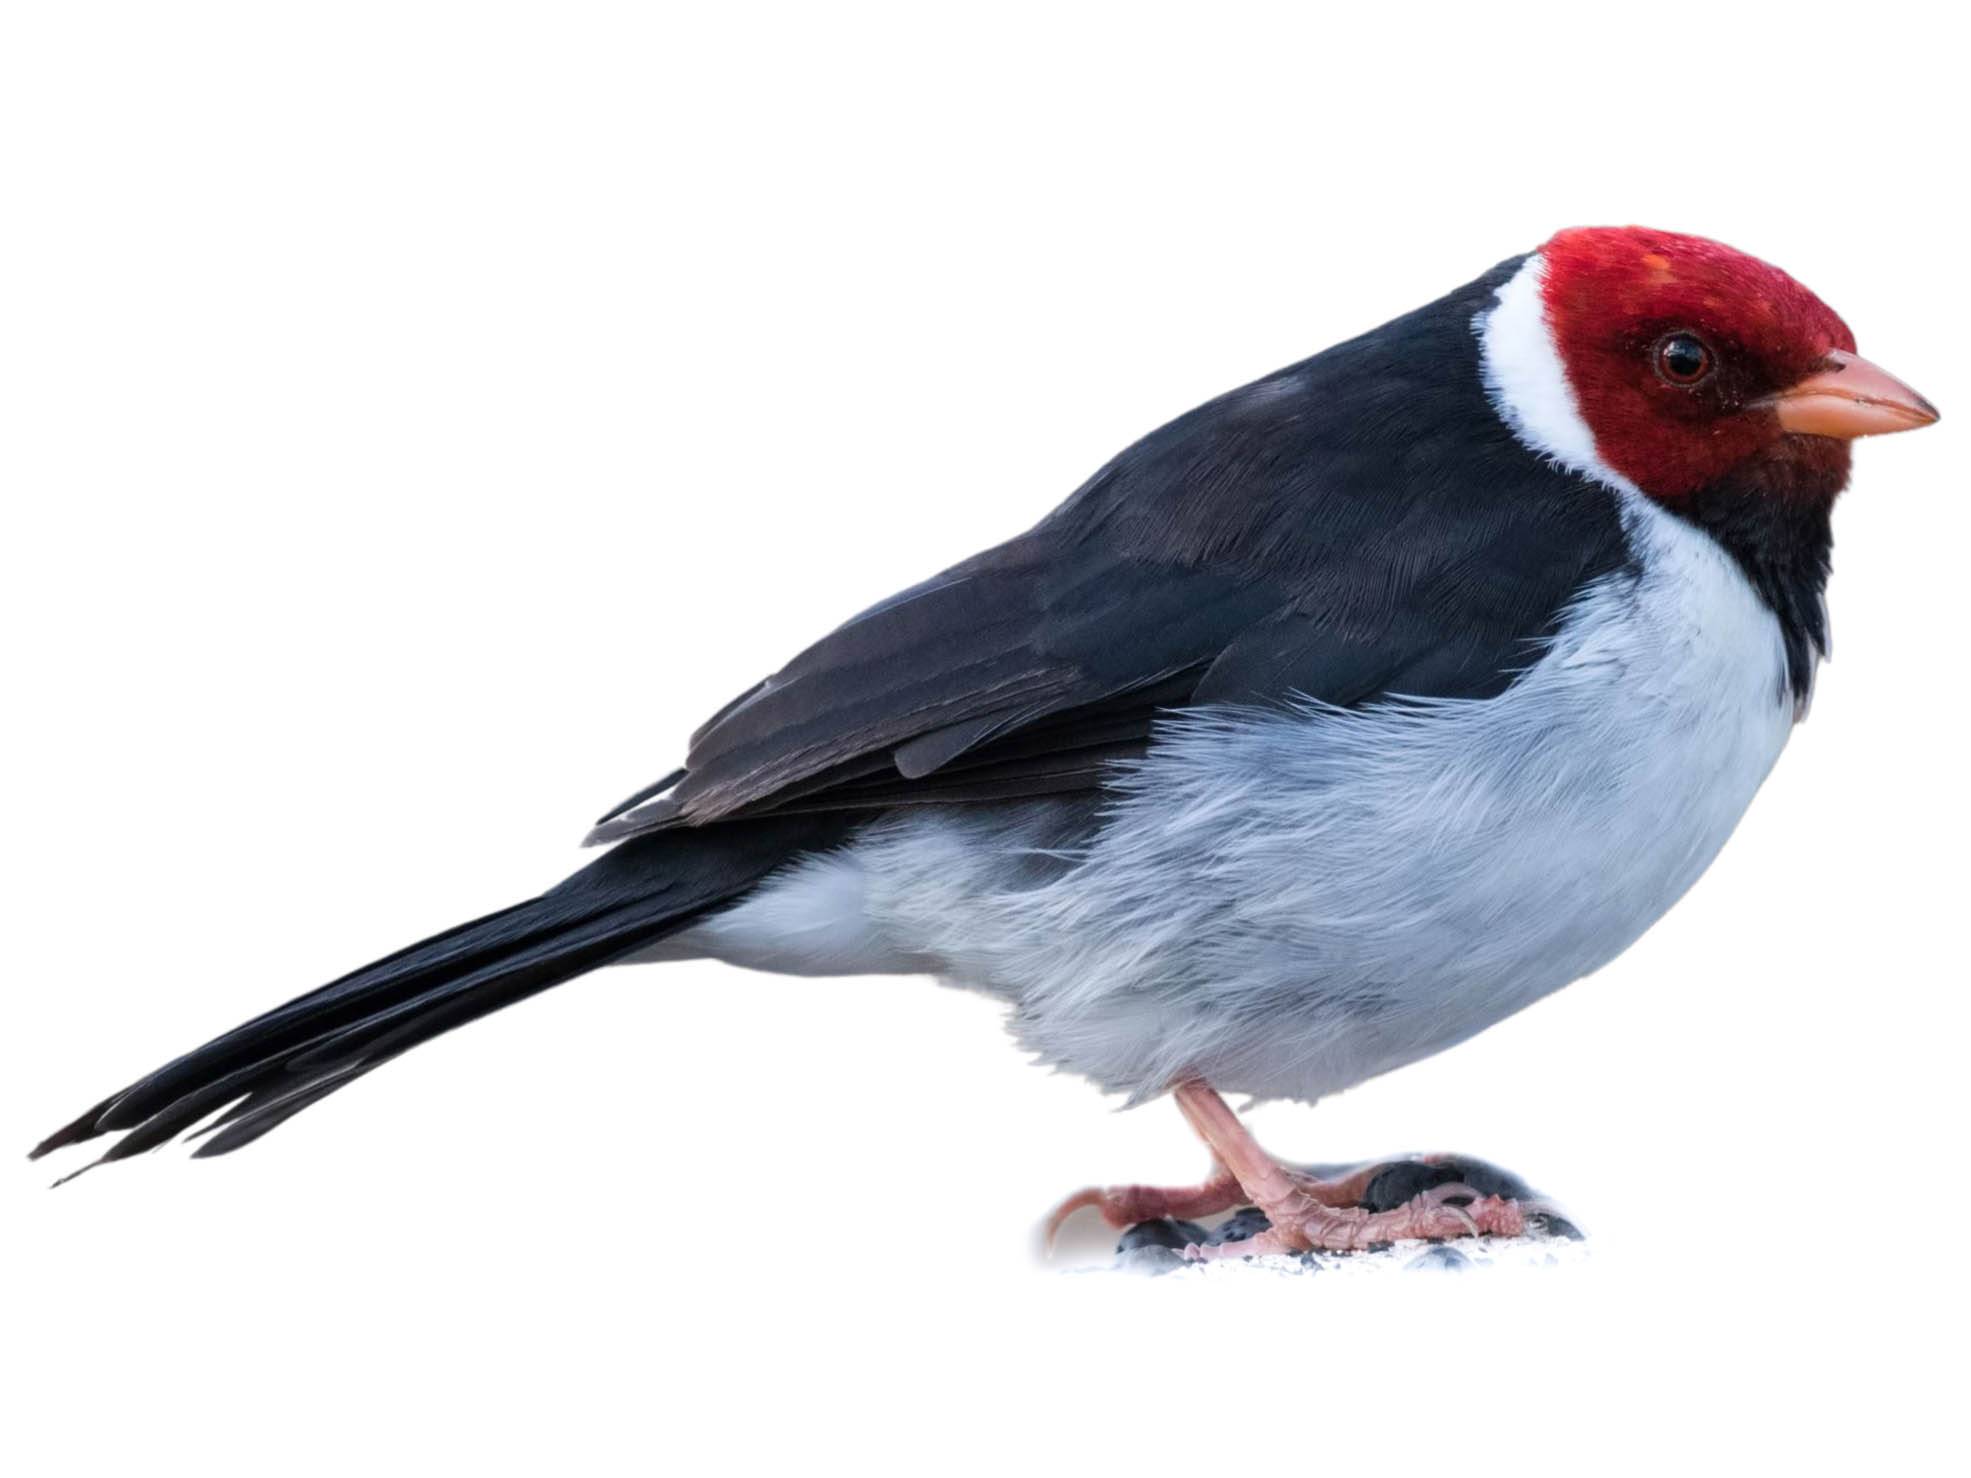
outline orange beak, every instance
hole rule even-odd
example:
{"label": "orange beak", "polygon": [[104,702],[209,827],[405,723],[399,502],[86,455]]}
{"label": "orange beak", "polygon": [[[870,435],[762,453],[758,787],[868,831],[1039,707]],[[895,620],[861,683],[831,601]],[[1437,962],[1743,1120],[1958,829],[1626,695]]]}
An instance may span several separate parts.
{"label": "orange beak", "polygon": [[1828,353],[1820,370],[1765,401],[1773,408],[1784,431],[1845,439],[1919,428],[1939,420],[1939,411],[1921,395],[1868,360],[1837,349]]}

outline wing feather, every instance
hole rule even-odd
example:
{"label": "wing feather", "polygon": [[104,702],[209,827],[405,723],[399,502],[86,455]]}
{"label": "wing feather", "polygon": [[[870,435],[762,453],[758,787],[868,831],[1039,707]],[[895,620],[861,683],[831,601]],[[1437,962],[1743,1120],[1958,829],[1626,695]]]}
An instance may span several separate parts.
{"label": "wing feather", "polygon": [[694,734],[683,770],[617,810],[591,833],[592,842],[764,813],[960,803],[1092,789],[1153,742],[1160,714],[1199,704],[1276,704],[1309,698],[1346,706],[1399,697],[1492,697],[1512,682],[1584,586],[1621,568],[1629,554],[1612,492],[1547,465],[1513,439],[1484,398],[1472,321],[1517,260],[1425,309],[1194,410],[1127,449],[1036,528],[863,612],[732,701]]}

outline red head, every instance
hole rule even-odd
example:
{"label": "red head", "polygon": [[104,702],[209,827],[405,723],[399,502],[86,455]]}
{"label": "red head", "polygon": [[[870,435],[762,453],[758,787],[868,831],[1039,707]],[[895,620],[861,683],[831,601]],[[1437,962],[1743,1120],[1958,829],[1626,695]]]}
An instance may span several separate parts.
{"label": "red head", "polygon": [[1832,496],[1845,481],[1849,437],[1928,424],[1937,414],[1923,398],[1855,354],[1854,337],[1843,320],[1789,274],[1721,244],[1698,237],[1631,227],[1564,229],[1543,247],[1545,312],[1554,343],[1600,457],[1609,467],[1655,498],[1672,502],[1712,486],[1736,471],[1757,469],[1763,481]]}

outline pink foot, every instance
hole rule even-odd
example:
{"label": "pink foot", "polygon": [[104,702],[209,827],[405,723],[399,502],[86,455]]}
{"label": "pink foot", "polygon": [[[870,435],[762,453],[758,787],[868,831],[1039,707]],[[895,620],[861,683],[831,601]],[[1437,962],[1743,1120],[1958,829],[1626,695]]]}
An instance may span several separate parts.
{"label": "pink foot", "polygon": [[1265,1213],[1271,1225],[1267,1230],[1241,1241],[1186,1249],[1186,1257],[1204,1259],[1322,1250],[1354,1250],[1398,1240],[1447,1240],[1467,1236],[1522,1234],[1527,1222],[1521,1205],[1496,1195],[1481,1195],[1462,1182],[1439,1185],[1390,1210],[1372,1211],[1359,1204],[1385,1164],[1371,1163],[1329,1180],[1286,1166],[1264,1151],[1220,1096],[1200,1079],[1180,1082],[1174,1090],[1175,1102],[1214,1155],[1214,1173],[1197,1187],[1169,1188],[1139,1185],[1084,1189],[1059,1204],[1045,1222],[1044,1237],[1050,1247],[1064,1221],[1081,1209],[1094,1207],[1112,1227],[1163,1218],[1194,1219],[1250,1203]]}
{"label": "pink foot", "polygon": [[[1211,1177],[1197,1186],[1179,1188],[1138,1185],[1086,1188],[1068,1197],[1052,1211],[1043,1226],[1044,1245],[1051,1247],[1061,1227],[1078,1211],[1094,1207],[1111,1227],[1122,1228],[1158,1218],[1192,1220],[1253,1203],[1251,1195],[1230,1172],[1219,1166]],[[1329,1207],[1354,1207],[1383,1165],[1375,1162],[1328,1181],[1299,1172],[1292,1172],[1302,1193]]]}
{"label": "pink foot", "polygon": [[1272,1224],[1268,1229],[1242,1241],[1185,1248],[1185,1257],[1197,1260],[1320,1251],[1350,1251],[1402,1240],[1444,1241],[1466,1236],[1517,1236],[1525,1231],[1525,1217],[1519,1204],[1493,1195],[1474,1199],[1470,1188],[1458,1182],[1434,1187],[1391,1211],[1373,1212],[1359,1206],[1328,1206],[1299,1187],[1268,1201],[1254,1200]]}

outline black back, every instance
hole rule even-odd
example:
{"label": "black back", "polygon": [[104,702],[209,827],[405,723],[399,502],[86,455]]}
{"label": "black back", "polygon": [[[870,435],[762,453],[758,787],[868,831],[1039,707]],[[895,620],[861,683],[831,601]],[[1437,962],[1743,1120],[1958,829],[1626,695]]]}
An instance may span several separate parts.
{"label": "black back", "polygon": [[684,771],[603,819],[591,841],[763,812],[994,799],[1097,787],[1115,760],[1142,752],[1160,712],[1201,704],[1278,704],[1306,697],[1346,707],[1388,697],[1494,697],[1533,659],[1573,595],[1629,558],[1613,493],[1551,466],[1517,442],[1486,400],[1473,320],[1524,259],[1513,259],[1439,301],[1195,409],[1127,448],[1035,528],[859,615],[726,707],[694,736]]}

